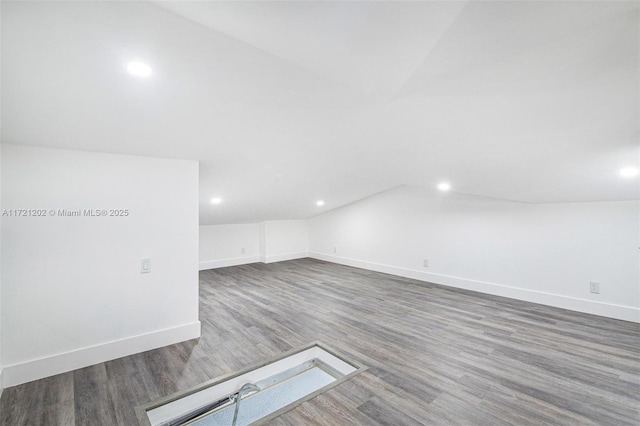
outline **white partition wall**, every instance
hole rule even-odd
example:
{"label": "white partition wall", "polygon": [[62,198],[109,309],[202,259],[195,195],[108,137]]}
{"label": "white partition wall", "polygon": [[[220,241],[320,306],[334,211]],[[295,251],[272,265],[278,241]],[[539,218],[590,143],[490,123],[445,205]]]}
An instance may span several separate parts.
{"label": "white partition wall", "polygon": [[[127,355],[198,337],[200,333],[198,314],[198,162],[50,149],[5,144],[2,148],[2,208],[7,209],[34,209],[36,216],[6,216],[2,218],[2,308],[4,385],[13,385]],[[148,272],[142,273],[141,259],[150,259]]]}
{"label": "white partition wall", "polygon": [[[1,252],[1,246],[2,242],[1,233],[1,225],[0,228],[0,396],[2,395],[3,387],[3,373],[2,350],[2,329],[3,325],[2,314],[2,272],[1,261],[2,257]],[[0,211],[2,211],[2,205],[1,182],[1,147],[0,149]],[[0,22],[1,20],[2,3],[0,1]],[[0,129],[2,125],[0,116]],[[0,74],[2,68],[0,65]],[[0,56],[0,64],[1,62],[1,54]],[[0,222],[2,220],[0,215]]]}
{"label": "white partition wall", "polygon": [[207,225],[200,226],[200,270],[258,262],[268,263],[307,257],[308,253],[308,220],[281,220],[247,224]]}
{"label": "white partition wall", "polygon": [[[1,263],[2,255],[1,251],[2,243],[2,228],[0,225],[0,395],[1,397],[4,386],[3,383],[3,373],[2,350],[2,329],[4,323],[2,313],[2,268]],[[2,197],[1,190],[2,186],[1,181],[2,169],[1,165],[2,163],[1,159],[2,151],[0,144],[0,213],[2,210]],[[0,215],[0,224],[3,218]]]}
{"label": "white partition wall", "polygon": [[265,262],[268,263],[307,257],[308,253],[308,225],[307,220],[283,220],[279,221],[268,221],[264,223],[265,229]]}
{"label": "white partition wall", "polygon": [[199,227],[200,239],[199,238],[200,250],[200,270],[210,269],[257,262],[260,261],[260,251],[258,239],[259,229],[260,224],[233,224],[229,225],[204,225]]}

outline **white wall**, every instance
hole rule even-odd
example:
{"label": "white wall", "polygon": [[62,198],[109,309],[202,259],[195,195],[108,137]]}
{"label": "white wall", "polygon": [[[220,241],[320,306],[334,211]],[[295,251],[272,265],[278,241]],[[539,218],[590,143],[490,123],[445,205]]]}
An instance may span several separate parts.
{"label": "white wall", "polygon": [[308,253],[308,226],[306,220],[280,220],[249,224],[209,225],[200,226],[200,270],[258,262],[268,263],[307,257]]}
{"label": "white wall", "polygon": [[200,270],[210,269],[243,264],[252,263],[260,261],[260,254],[258,238],[259,228],[259,224],[232,224],[230,225],[204,225],[199,227],[200,239]]}
{"label": "white wall", "polygon": [[[638,201],[559,204],[524,204],[452,193],[444,194],[413,187],[400,187],[315,217],[309,221],[311,257],[458,287],[628,320],[640,321],[639,226],[638,220],[640,205]],[[600,281],[600,294],[590,294],[589,281]],[[429,267],[423,267],[423,259],[429,259]]]}
{"label": "white wall", "polygon": [[[27,147],[4,144],[2,148],[2,192],[4,209],[129,209],[128,217],[59,217],[47,213],[47,217],[2,217],[3,340],[4,384],[8,386],[197,337],[201,334],[198,318],[198,162]],[[144,257],[151,257],[151,274],[140,274],[140,260]]]}
{"label": "white wall", "polygon": [[[1,229],[0,225],[0,398],[4,389],[3,382],[3,373],[2,350],[2,331],[4,320],[3,322],[2,309],[2,270],[1,261],[2,257],[1,252],[1,242],[2,238]],[[0,213],[2,210],[2,204],[1,181],[1,148],[0,150]],[[2,9],[2,2],[0,2],[0,21],[1,23]],[[0,75],[2,70],[1,61],[1,54],[0,57]],[[0,119],[0,130],[2,125],[1,120],[1,116]],[[0,214],[0,224],[2,220],[2,216]],[[1,39],[0,41],[0,47],[1,45]],[[2,92],[0,87],[0,93]],[[1,129],[0,134],[1,136]]]}
{"label": "white wall", "polygon": [[[0,398],[4,389],[3,380],[3,373],[2,350],[2,329],[4,325],[3,317],[2,312],[2,261],[1,263],[2,255],[1,251],[2,241],[2,237],[1,224],[0,227]],[[2,186],[1,182],[2,170],[1,163],[2,165],[2,150],[0,144],[0,225],[2,221],[1,211],[2,213],[2,192],[1,190]],[[1,10],[1,4],[0,7]]]}
{"label": "white wall", "polygon": [[307,220],[282,220],[278,221],[268,221],[264,223],[265,229],[265,262],[268,263],[306,257],[308,256],[308,224]]}

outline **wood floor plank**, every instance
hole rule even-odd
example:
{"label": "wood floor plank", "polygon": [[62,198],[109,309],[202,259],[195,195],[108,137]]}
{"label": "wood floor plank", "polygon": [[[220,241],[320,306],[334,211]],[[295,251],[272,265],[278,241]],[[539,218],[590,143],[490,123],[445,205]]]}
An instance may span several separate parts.
{"label": "wood floor plank", "polygon": [[135,425],[135,407],[216,377],[233,372],[302,345],[318,340],[369,367],[367,371],[269,422],[274,425],[373,425],[377,424],[480,425],[640,425],[640,325],[489,295],[308,259],[266,264],[252,264],[200,272],[200,303],[202,338],[123,358],[65,374],[6,389],[0,400],[0,424],[10,426],[31,425]]}
{"label": "wood floor plank", "polygon": [[105,363],[99,364],[74,371],[74,391],[75,425],[112,425],[117,424],[117,418],[109,389],[109,383]]}

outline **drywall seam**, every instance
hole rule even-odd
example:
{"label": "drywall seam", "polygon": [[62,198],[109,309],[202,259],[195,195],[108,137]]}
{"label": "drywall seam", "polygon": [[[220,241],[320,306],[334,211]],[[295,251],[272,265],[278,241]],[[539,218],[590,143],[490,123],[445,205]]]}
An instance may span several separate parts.
{"label": "drywall seam", "polygon": [[419,271],[387,265],[311,251],[309,257],[330,262],[418,280],[468,290],[530,302],[575,311],[633,322],[640,323],[640,309],[634,307],[604,303],[555,294],[535,291],[506,285]]}
{"label": "drywall seam", "polygon": [[4,366],[2,373],[2,383],[3,387],[13,386],[104,362],[126,356],[166,346],[200,337],[201,329],[200,320],[188,324],[104,343],[63,353]]}

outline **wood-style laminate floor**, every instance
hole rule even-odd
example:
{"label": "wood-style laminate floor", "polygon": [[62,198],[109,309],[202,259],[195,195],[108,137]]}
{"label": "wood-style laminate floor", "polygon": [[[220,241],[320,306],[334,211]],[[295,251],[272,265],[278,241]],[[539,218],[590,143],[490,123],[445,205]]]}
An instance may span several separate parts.
{"label": "wood-style laminate floor", "polygon": [[376,425],[450,424],[455,425],[640,425],[640,325],[429,284],[310,259],[269,264],[254,264],[200,272],[202,338],[112,361],[4,390],[0,403],[2,425],[137,425],[134,407],[266,359],[293,348],[318,340],[371,368],[365,372],[272,421],[276,425]]}

